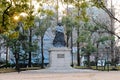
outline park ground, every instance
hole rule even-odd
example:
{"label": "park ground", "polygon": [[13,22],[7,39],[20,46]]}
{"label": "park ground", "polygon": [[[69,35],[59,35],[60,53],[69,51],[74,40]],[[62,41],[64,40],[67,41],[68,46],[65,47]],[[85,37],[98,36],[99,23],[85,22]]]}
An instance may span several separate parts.
{"label": "park ground", "polygon": [[100,71],[86,70],[82,71],[84,70],[81,70],[77,72],[76,71],[74,72],[75,71],[69,72],[70,71],[56,72],[52,72],[45,70],[29,70],[27,71],[23,71],[19,73],[15,72],[5,73],[1,73],[0,76],[0,80],[120,80],[120,71],[108,71],[110,72],[106,71]]}

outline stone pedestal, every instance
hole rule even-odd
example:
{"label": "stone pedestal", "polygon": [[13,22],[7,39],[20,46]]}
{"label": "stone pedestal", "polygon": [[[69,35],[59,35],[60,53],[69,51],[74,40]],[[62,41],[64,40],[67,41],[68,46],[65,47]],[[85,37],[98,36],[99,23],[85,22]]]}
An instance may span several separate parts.
{"label": "stone pedestal", "polygon": [[55,69],[67,69],[72,67],[70,66],[71,64],[71,56],[70,49],[69,49],[66,47],[59,47],[61,48],[57,47],[59,48],[55,47],[50,49],[50,53],[49,57],[50,61],[49,62],[50,68]]}

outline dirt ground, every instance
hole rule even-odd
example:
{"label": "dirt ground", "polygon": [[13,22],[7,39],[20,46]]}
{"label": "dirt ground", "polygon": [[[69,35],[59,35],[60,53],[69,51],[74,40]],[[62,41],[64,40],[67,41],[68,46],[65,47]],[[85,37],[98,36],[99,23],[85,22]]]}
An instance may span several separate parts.
{"label": "dirt ground", "polygon": [[85,72],[87,71],[79,72],[42,72],[39,70],[34,70],[30,71],[24,71],[19,73],[15,72],[9,73],[1,73],[0,76],[0,80],[120,80],[120,71],[109,71],[111,72],[103,71],[94,71],[96,72],[92,71],[89,71]]}

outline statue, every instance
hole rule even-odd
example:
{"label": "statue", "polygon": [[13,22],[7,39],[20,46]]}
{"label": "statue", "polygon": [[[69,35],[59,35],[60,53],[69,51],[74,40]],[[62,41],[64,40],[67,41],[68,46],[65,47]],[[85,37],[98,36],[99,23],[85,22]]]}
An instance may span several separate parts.
{"label": "statue", "polygon": [[56,29],[55,33],[55,37],[53,41],[53,46],[56,47],[65,47],[66,43],[65,44],[64,33],[64,29],[61,23],[58,23]]}

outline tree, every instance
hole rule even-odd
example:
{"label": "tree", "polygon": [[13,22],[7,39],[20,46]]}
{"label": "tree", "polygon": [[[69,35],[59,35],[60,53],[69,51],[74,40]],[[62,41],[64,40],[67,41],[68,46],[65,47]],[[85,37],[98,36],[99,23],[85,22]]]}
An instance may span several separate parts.
{"label": "tree", "polygon": [[66,28],[66,37],[67,35],[66,44],[68,48],[69,46],[69,39],[71,35],[73,27],[74,27],[74,20],[70,20],[75,18],[72,17],[70,16],[66,16],[62,18],[62,23],[65,24]]}
{"label": "tree", "polygon": [[119,21],[113,14],[105,5],[105,4],[104,0],[91,0],[91,1],[94,5],[95,6],[102,9],[108,14],[110,18],[112,18],[120,23],[120,19]]}
{"label": "tree", "polygon": [[[78,20],[78,24],[80,25],[80,22],[84,22],[83,23],[88,21],[89,19],[86,12],[86,8],[88,7],[86,0],[80,0],[82,1],[77,0],[76,2],[75,0],[75,6],[77,9],[76,21],[77,20]],[[80,44],[78,40],[77,43],[77,60],[78,64],[77,64],[79,67],[80,63],[80,51],[79,53],[80,49]],[[80,34],[80,28],[81,26],[77,26],[77,34],[78,38]]]}
{"label": "tree", "polygon": [[[24,30],[26,33],[28,29],[29,29],[31,33],[31,28],[33,25],[34,20],[33,9],[34,8],[33,5],[31,5],[31,2],[30,2],[26,0],[22,1],[24,0],[15,1],[15,0],[14,1],[10,0],[11,1],[6,0],[2,0],[2,3],[0,5],[2,9],[0,9],[2,11],[0,11],[1,13],[0,17],[2,17],[0,21],[3,23],[1,24],[0,25],[1,28],[0,32],[1,30],[1,35],[3,35],[7,38],[2,37],[6,40],[7,40],[7,44],[12,44],[10,45],[6,45],[11,49],[12,49],[13,52],[15,56],[16,60],[16,67],[18,67],[19,49],[20,47],[21,46],[24,45],[26,39],[23,38],[27,37],[25,32],[25,34],[24,34]],[[32,43],[31,38],[31,34],[29,38],[30,39],[29,42],[30,42],[29,47],[29,53],[31,53],[31,41]],[[31,64],[31,55],[29,55],[29,67]],[[22,13],[29,15],[25,17],[28,17],[26,18],[22,16],[21,17]],[[18,26],[20,22],[25,25],[22,26]],[[23,27],[22,30],[23,28],[23,34],[21,31],[20,33],[20,28]],[[24,43],[21,45],[20,44],[20,43]],[[30,5],[28,4],[29,3],[30,3]],[[25,50],[24,48],[23,50]],[[4,4],[6,5],[3,5]]]}
{"label": "tree", "polygon": [[[80,29],[83,27],[81,26],[85,23],[83,22],[85,22],[89,21],[88,14],[87,16],[86,8],[88,8],[88,4],[87,0],[65,0],[63,1],[67,3],[67,14],[68,18],[65,19],[67,19],[66,22],[68,26],[67,27],[67,43],[70,35],[71,30],[70,32],[71,27],[70,29],[69,27],[71,26],[69,26],[71,23],[72,22],[76,23],[74,25],[75,28],[76,26],[77,34],[78,38],[80,34]],[[77,41],[77,64],[79,67],[80,63],[80,51],[79,53],[80,49],[80,44],[78,40]],[[69,12],[68,4],[69,6],[69,4],[73,5],[73,10],[72,10],[70,14]],[[84,23],[82,25],[81,22],[82,23]],[[72,16],[71,18],[69,17]],[[74,21],[71,21],[72,20]]]}
{"label": "tree", "polygon": [[50,20],[49,16],[43,19],[38,19],[40,20],[35,22],[39,22],[39,25],[35,34],[36,34],[36,35],[41,37],[41,49],[42,59],[42,63],[41,68],[44,68],[44,47],[43,42],[44,44],[43,40],[44,42],[44,35],[46,31],[48,28],[49,26],[50,28]]}
{"label": "tree", "polygon": [[81,51],[83,52],[83,56],[84,54],[87,58],[87,66],[90,67],[90,55],[95,52],[96,52],[96,50],[93,40],[93,35],[96,30],[97,30],[96,27],[97,26],[94,26],[87,22],[88,23],[85,23],[83,27],[80,31],[81,31],[79,37],[78,38],[78,42],[82,43],[81,44]]}
{"label": "tree", "polygon": [[[96,8],[101,8],[102,9],[108,14],[111,19],[115,20],[120,23],[120,20],[116,18],[114,14],[105,6],[105,4],[104,0],[91,0],[91,2],[95,5],[92,5],[98,7]],[[97,24],[100,25],[104,25],[104,29],[105,29],[111,34],[116,36],[116,38],[117,36],[119,40],[120,38],[119,34],[118,36],[114,31],[109,30],[107,25],[106,24],[102,24],[99,22],[93,21]]]}
{"label": "tree", "polygon": [[[42,6],[43,6],[41,3],[41,8],[39,8],[39,10],[40,16],[39,14],[40,18],[38,18],[34,21],[39,23],[38,24],[37,26],[36,24],[36,32],[35,33],[36,35],[41,37],[41,49],[42,61],[41,59],[42,63],[41,68],[44,68],[44,44],[43,46],[44,42],[44,35],[47,29],[51,26],[51,22],[52,18],[54,15],[53,11],[48,9],[44,9],[44,7],[42,10]],[[41,17],[46,16],[43,18]]]}

